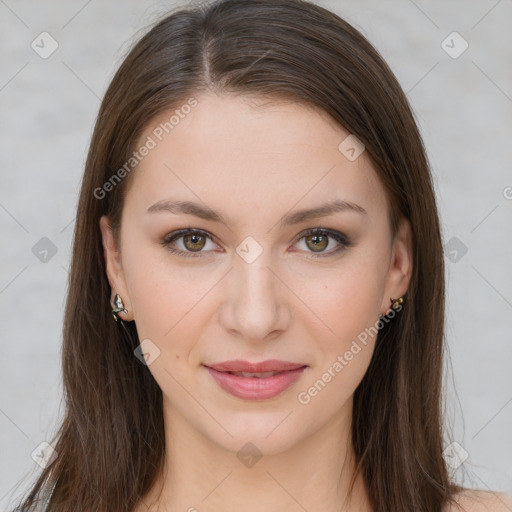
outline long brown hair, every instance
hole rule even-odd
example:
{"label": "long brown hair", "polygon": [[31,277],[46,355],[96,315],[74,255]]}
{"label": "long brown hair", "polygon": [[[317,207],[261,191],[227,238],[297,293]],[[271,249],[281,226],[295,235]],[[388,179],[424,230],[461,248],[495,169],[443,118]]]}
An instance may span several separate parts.
{"label": "long brown hair", "polygon": [[177,10],[158,22],[131,50],[116,73],[103,99],[93,134],[82,183],[76,220],[63,334],[62,366],[66,409],[64,419],[51,444],[59,455],[46,467],[20,507],[26,511],[41,499],[48,499],[51,512],[132,510],[153,484],[163,467],[165,452],[162,392],[146,366],[133,356],[138,340],[134,322],[127,323],[125,329],[113,320],[99,224],[101,215],[109,215],[118,236],[124,194],[136,168],[104,195],[97,193],[131,157],[140,134],[157,115],[182,105],[205,90],[286,98],[320,108],[363,143],[386,192],[393,235],[402,216],[409,220],[413,235],[413,273],[402,312],[380,330],[370,365],[354,396],[352,435],[358,471],[364,478],[374,510],[400,512],[439,512],[461,488],[451,482],[443,457],[442,379],[443,375],[445,286],[444,263],[439,220],[431,174],[423,143],[406,97],[388,65],[361,33],[331,11],[303,0],[220,0],[206,5]]}

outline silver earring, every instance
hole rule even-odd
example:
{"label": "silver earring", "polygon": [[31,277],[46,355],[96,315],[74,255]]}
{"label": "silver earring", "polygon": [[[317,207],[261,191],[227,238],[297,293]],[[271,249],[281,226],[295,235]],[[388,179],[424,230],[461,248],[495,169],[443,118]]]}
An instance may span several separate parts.
{"label": "silver earring", "polygon": [[116,306],[112,309],[112,313],[115,320],[118,321],[118,313],[122,312],[126,313],[128,312],[125,308],[123,301],[120,295],[116,294],[114,300],[114,306]]}

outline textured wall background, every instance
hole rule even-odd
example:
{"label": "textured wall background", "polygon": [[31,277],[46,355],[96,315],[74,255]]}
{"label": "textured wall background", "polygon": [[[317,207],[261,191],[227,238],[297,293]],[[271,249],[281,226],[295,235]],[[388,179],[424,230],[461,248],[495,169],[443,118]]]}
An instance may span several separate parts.
{"label": "textured wall background", "polygon": [[[337,12],[363,32],[384,56],[406,91],[416,113],[434,171],[446,249],[448,287],[447,330],[452,366],[447,365],[447,422],[453,425],[456,445],[447,446],[446,456],[458,480],[469,487],[512,492],[512,271],[512,186],[510,128],[512,108],[512,36],[508,26],[512,17],[511,0],[460,1],[378,0],[333,0],[316,2]],[[0,81],[1,136],[0,141],[0,224],[1,228],[0,317],[1,357],[0,362],[0,510],[6,510],[9,499],[27,485],[16,486],[24,475],[35,476],[39,468],[30,455],[38,445],[50,437],[62,412],[60,358],[62,316],[78,187],[91,132],[102,94],[127,48],[160,15],[175,6],[176,2],[75,0],[71,1],[0,0],[1,56]]]}

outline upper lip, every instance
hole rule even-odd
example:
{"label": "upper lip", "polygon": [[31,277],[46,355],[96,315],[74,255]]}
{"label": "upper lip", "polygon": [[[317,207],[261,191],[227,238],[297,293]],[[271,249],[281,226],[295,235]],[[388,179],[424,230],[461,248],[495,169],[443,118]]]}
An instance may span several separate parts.
{"label": "upper lip", "polygon": [[292,370],[304,367],[306,365],[298,363],[276,360],[267,360],[257,363],[253,363],[242,360],[232,360],[214,364],[204,365],[218,371],[225,372],[240,372],[253,373],[276,372],[280,372]]}

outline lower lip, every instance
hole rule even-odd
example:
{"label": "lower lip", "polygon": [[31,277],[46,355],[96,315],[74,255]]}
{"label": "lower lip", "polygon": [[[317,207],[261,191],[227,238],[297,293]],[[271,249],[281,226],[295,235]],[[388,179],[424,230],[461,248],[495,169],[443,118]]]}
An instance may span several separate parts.
{"label": "lower lip", "polygon": [[297,369],[281,372],[273,376],[264,378],[238,376],[226,372],[222,372],[206,367],[211,375],[223,390],[239,398],[253,400],[269,399],[278,395],[291,386],[294,382],[298,380],[306,367],[302,367]]}

